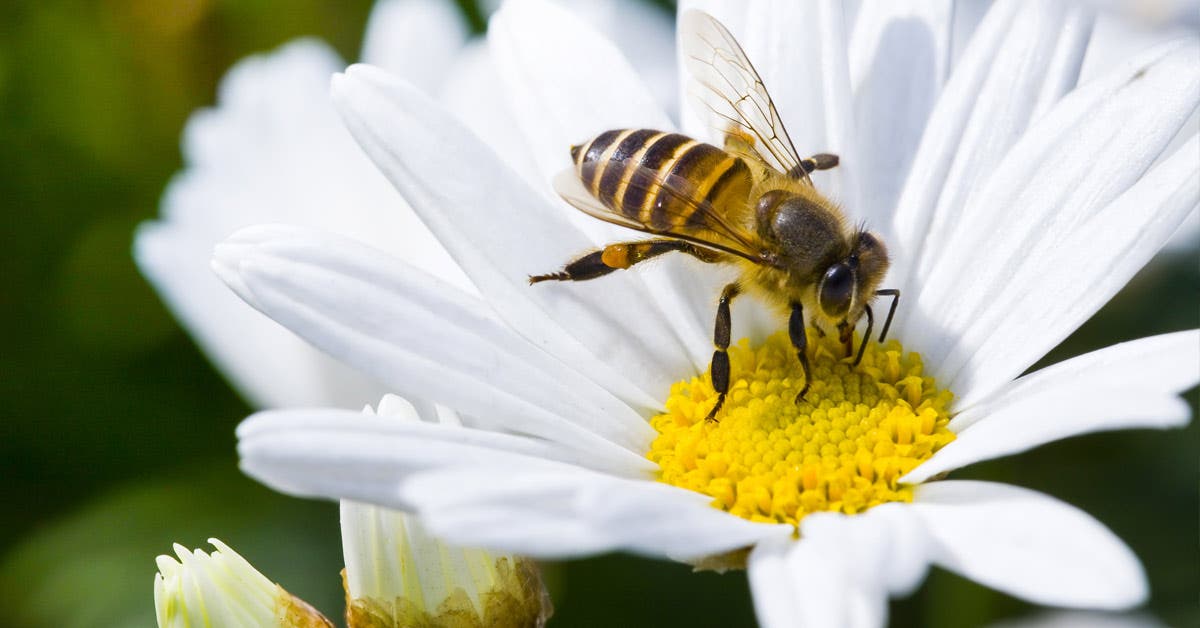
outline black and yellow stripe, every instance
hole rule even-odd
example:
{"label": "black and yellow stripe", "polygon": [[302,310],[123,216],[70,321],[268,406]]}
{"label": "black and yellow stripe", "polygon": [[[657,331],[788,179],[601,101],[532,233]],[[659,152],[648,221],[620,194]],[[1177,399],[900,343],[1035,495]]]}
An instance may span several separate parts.
{"label": "black and yellow stripe", "polygon": [[[750,169],[740,158],[717,147],[694,140],[680,134],[641,129],[609,130],[571,149],[577,172],[588,191],[611,210],[658,231],[673,231],[704,228],[703,216],[694,209],[698,206],[711,205],[720,214],[731,200],[744,202],[752,184]],[[672,192],[664,191],[665,184]]]}

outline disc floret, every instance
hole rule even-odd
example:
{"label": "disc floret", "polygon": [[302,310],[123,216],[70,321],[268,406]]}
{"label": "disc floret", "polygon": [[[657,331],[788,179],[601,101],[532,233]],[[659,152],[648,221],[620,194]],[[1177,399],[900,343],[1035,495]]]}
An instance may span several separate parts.
{"label": "disc floret", "polygon": [[938,389],[933,378],[925,374],[920,354],[904,351],[899,342],[869,343],[861,363],[854,367],[835,338],[820,338],[815,330],[809,330],[813,382],[803,402],[793,401],[804,384],[804,375],[785,333],[777,333],[755,348],[745,338],[729,349],[734,380],[717,422],[704,420],[717,396],[708,373],[673,384],[664,413],[651,420],[659,434],[646,456],[659,465],[659,480],[714,497],[711,505],[752,521],[797,524],[807,514],[824,511],[854,514],[883,503],[912,501],[912,488],[898,479],[955,438],[947,427],[952,393]]}

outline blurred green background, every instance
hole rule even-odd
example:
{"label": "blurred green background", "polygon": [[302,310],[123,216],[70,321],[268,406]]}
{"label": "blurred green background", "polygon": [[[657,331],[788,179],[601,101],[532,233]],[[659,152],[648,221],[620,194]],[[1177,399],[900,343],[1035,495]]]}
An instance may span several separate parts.
{"label": "blurred green background", "polygon": [[[0,199],[3,203],[0,382],[0,508],[0,626],[152,626],[154,557],[176,541],[197,548],[211,535],[225,540],[271,577],[335,618],[341,612],[340,555],[336,506],[279,497],[237,473],[233,427],[249,412],[165,310],[133,265],[129,249],[134,226],[156,215],[164,182],[181,167],[178,136],[190,111],[213,102],[218,79],[235,60],[303,35],[318,35],[353,60],[370,7],[369,0],[210,0],[17,1],[0,3]],[[1002,480],[1048,492],[1093,513],[1130,544],[1149,570],[1154,595],[1148,610],[1170,625],[1200,625],[1199,430],[1195,424],[1177,432],[1122,432],[1074,439],[1016,457],[976,466],[960,476]],[[557,609],[554,625],[750,625],[753,617],[744,575],[691,574],[685,566],[618,556],[553,565],[549,572]],[[1121,340],[1197,326],[1200,315],[1200,267],[1193,252],[1163,256],[1046,361],[1051,362]],[[1028,605],[939,571],[912,597],[892,603],[893,625],[968,626],[1029,613]],[[485,21],[473,2],[458,2],[478,32]]]}

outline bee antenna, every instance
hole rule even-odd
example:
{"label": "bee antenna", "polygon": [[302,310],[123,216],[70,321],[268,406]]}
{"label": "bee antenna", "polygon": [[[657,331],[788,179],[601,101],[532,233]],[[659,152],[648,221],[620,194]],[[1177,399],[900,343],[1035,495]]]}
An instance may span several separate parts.
{"label": "bee antenna", "polygon": [[866,345],[870,339],[874,324],[874,318],[872,309],[869,305],[865,305],[865,311],[868,320],[867,327],[861,341],[860,346],[853,364],[854,366],[858,366],[864,355]]}
{"label": "bee antenna", "polygon": [[892,302],[889,308],[888,314],[879,338],[879,342],[884,342],[896,311],[900,294],[900,289],[884,289],[875,291],[875,296],[888,296],[892,297]]}

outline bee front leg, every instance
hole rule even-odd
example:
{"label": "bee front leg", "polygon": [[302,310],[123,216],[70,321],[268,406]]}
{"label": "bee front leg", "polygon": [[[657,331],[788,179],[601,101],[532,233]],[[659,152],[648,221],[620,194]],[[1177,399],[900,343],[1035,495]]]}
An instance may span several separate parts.
{"label": "bee front leg", "polygon": [[740,286],[736,283],[731,283],[724,288],[719,302],[715,325],[714,336],[715,350],[710,365],[711,378],[713,386],[718,395],[717,401],[706,417],[706,421],[716,421],[716,415],[723,405],[728,391],[730,378],[730,364],[727,350],[730,343],[731,329],[731,322],[730,303],[740,292]]}
{"label": "bee front leg", "polygon": [[793,302],[788,327],[790,339],[797,352],[797,356],[801,364],[805,378],[804,387],[796,397],[794,403],[799,403],[803,400],[811,385],[811,372],[807,355],[807,340],[806,329],[802,305],[798,302]]}

